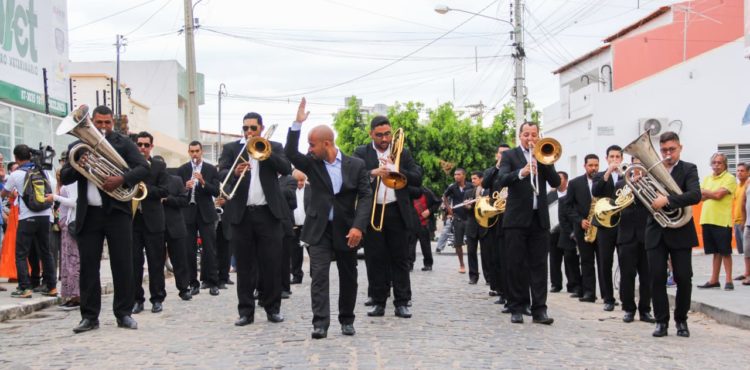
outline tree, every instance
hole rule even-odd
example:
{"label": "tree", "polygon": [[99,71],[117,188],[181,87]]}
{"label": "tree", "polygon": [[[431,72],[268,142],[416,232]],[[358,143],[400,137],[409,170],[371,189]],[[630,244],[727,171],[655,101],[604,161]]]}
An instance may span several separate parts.
{"label": "tree", "polygon": [[356,147],[369,141],[369,117],[363,117],[360,105],[354,95],[348,99],[346,108],[338,112],[334,117],[333,127],[337,134],[336,143],[342,152],[351,155]]}

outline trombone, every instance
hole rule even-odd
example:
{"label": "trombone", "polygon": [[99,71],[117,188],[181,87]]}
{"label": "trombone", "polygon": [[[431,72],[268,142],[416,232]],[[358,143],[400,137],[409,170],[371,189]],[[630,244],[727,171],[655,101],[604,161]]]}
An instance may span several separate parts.
{"label": "trombone", "polygon": [[[555,163],[561,157],[562,151],[561,144],[556,139],[550,138],[542,138],[533,145],[528,157],[528,163],[531,163],[531,157],[533,156],[537,163],[548,165]],[[538,174],[534,174],[534,171],[530,171],[530,181],[535,195],[539,196],[539,183]]]}
{"label": "trombone", "polygon": [[255,136],[247,139],[225,177],[220,186],[220,196],[230,201],[234,196],[239,186],[247,171],[247,168],[241,173],[230,193],[228,193],[224,190],[226,186],[232,178],[235,169],[239,162],[248,164],[249,160],[242,157],[246,152],[248,157],[256,160],[259,162],[264,161],[269,158],[272,152],[272,148],[269,140],[279,124],[273,124],[268,129],[263,137],[259,136]]}
{"label": "trombone", "polygon": [[387,190],[384,195],[382,205],[379,224],[375,225],[376,213],[376,207],[378,194],[381,183],[388,188],[396,190],[404,188],[407,184],[406,176],[399,172],[401,154],[403,150],[404,140],[405,136],[402,128],[399,128],[394,135],[390,147],[390,157],[394,164],[394,169],[384,177],[379,176],[376,180],[376,185],[374,193],[373,204],[371,215],[371,225],[374,231],[382,231],[386,204]]}

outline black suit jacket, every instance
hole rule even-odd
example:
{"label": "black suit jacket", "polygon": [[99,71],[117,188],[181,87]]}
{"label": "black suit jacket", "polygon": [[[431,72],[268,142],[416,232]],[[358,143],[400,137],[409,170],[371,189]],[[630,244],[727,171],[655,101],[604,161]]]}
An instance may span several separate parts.
{"label": "black suit jacket", "polygon": [[342,153],[342,183],[340,191],[334,195],[331,179],[323,161],[314,158],[310,155],[304,155],[298,151],[298,144],[300,131],[289,130],[285,150],[287,156],[296,167],[308,176],[311,196],[309,204],[306,208],[306,218],[300,239],[311,245],[315,245],[319,243],[327,227],[330,210],[333,206],[332,234],[333,248],[346,251],[350,249],[347,245],[346,236],[352,227],[357,228],[364,234],[367,230],[372,208],[373,201],[369,178],[369,173],[362,159],[347,156]]}
{"label": "black suit jacket", "polygon": [[148,195],[140,204],[141,211],[146,229],[150,232],[154,233],[159,232],[164,232],[165,228],[165,214],[161,199],[167,197],[168,191],[169,176],[166,171],[166,165],[163,161],[157,160],[151,160],[150,165],[149,175],[144,181],[148,190]]}
{"label": "black suit jacket", "polygon": [[[272,152],[269,158],[259,162],[259,170],[260,182],[268,207],[275,218],[280,221],[284,219],[288,210],[288,205],[281,193],[279,184],[278,175],[284,176],[291,174],[291,165],[284,153],[282,145],[277,142],[270,141]],[[250,168],[240,183],[234,198],[225,203],[224,221],[234,224],[240,223],[247,208],[248,194],[250,183]],[[241,154],[243,159],[248,159],[247,151],[241,152],[245,146],[239,140],[225,144],[219,160],[220,177],[225,178],[236,158]],[[231,173],[230,180],[225,191],[229,192],[234,187],[238,177]]]}
{"label": "black suit jacket", "polygon": [[296,196],[297,181],[290,175],[280,176],[279,181],[280,189],[288,207],[285,210],[285,216],[282,220],[284,231],[286,236],[294,236],[293,229],[294,223],[293,216],[293,212],[298,206]]}
{"label": "black suit jacket", "polygon": [[[417,187],[421,186],[422,176],[422,171],[416,164],[407,148],[403,148],[400,159],[400,165],[399,172],[406,176],[408,186],[395,191],[396,201],[404,223],[409,231],[416,231],[418,226],[411,214],[414,212],[409,193],[409,186]],[[368,173],[368,177],[370,171],[380,166],[376,151],[371,143],[359,146],[355,150],[353,156],[362,159],[365,163]],[[370,178],[371,192],[375,192],[376,178]]]}
{"label": "black suit jacket", "polygon": [[[533,199],[534,193],[529,176],[519,180],[519,173],[526,166],[527,161],[521,146],[506,151],[503,154],[498,172],[501,187],[508,187],[508,195],[503,223],[503,228],[522,228],[531,226],[533,214]],[[549,229],[549,219],[547,199],[547,184],[554,188],[560,186],[560,179],[553,164],[549,165],[538,164],[538,177],[539,193],[536,197],[538,213],[541,225],[544,229]]]}
{"label": "black suit jacket", "polygon": [[187,236],[186,226],[182,212],[183,208],[188,206],[189,198],[189,194],[182,181],[182,177],[174,175],[168,175],[168,193],[163,202],[163,206],[165,219],[165,236],[171,238],[182,238]]}
{"label": "black suit jacket", "polygon": [[[215,209],[214,198],[219,196],[219,188],[220,180],[216,167],[204,161],[202,161],[201,174],[204,180],[204,185],[198,183],[195,189],[195,197],[196,207],[189,206],[183,208],[183,215],[186,223],[193,224],[199,221],[202,223],[212,223],[217,221],[218,217]],[[181,165],[178,169],[178,174],[182,179],[184,184],[193,177],[193,169],[191,161]],[[187,194],[190,195],[190,190]]]}
{"label": "black suit jacket", "polygon": [[[691,248],[698,245],[698,241],[693,219],[685,225],[679,228],[663,228],[654,220],[653,215],[649,214],[646,225],[645,240],[646,249],[651,249],[656,248],[661,240],[671,248]],[[697,168],[694,164],[682,161],[679,161],[672,170],[671,176],[680,188],[683,193],[679,195],[668,195],[669,207],[673,209],[694,205],[700,202],[701,198],[701,193]]]}
{"label": "black suit jacket", "polygon": [[[110,143],[115,150],[125,161],[130,169],[123,175],[124,181],[124,186],[133,187],[145,180],[149,172],[149,164],[138,150],[135,144],[127,137],[117,133],[113,132],[106,136],[106,140]],[[88,206],[87,192],[88,180],[71,166],[70,163],[66,163],[61,170],[61,183],[65,185],[78,181],[78,195],[76,213],[76,220],[74,234],[79,234],[86,220],[86,214]],[[103,191],[99,190],[102,200],[102,206],[106,214],[117,211],[132,215],[132,206],[131,202],[124,202],[118,201],[112,198]],[[68,152],[76,145],[82,142],[78,140],[68,145]]]}
{"label": "black suit jacket", "polygon": [[[465,235],[472,238],[479,239],[486,235],[489,229],[484,227],[480,226],[476,219],[475,215],[475,211],[476,203],[473,203],[470,207],[466,209]],[[470,192],[465,193],[465,200],[470,200],[476,198],[476,188],[471,188]],[[481,195],[489,195],[489,189],[484,189]]]}
{"label": "black suit jacket", "polygon": [[[503,187],[501,183],[501,178],[499,175],[499,169],[497,166],[493,166],[485,170],[484,175],[482,181],[482,187],[486,189],[491,189],[491,193],[494,194],[495,191],[500,192],[502,191]],[[502,240],[503,236],[504,213],[501,213],[498,217],[498,219],[494,226],[491,229],[497,239]]]}
{"label": "black suit jacket", "polygon": [[586,174],[573,178],[569,183],[567,191],[566,212],[568,220],[572,223],[573,228],[578,238],[582,238],[583,233],[584,231],[581,225],[582,220],[587,218],[589,213],[592,199],[589,188]]}
{"label": "black suit jacket", "polygon": [[[650,214],[643,204],[636,198],[635,201],[621,212],[620,219],[618,226],[618,233],[617,244],[621,245],[625,243],[629,243],[635,240],[643,243],[645,234],[646,222]],[[615,190],[623,188],[626,184],[623,178],[616,183]]]}
{"label": "black suit jacket", "polygon": [[560,249],[576,249],[576,243],[573,238],[574,230],[573,224],[569,218],[567,213],[568,199],[567,195],[557,199],[558,203],[558,216],[560,232],[560,236],[557,244]]}

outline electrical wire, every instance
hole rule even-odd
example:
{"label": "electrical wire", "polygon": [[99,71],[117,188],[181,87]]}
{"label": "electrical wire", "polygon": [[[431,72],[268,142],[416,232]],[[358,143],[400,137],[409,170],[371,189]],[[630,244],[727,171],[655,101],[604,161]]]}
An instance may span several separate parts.
{"label": "electrical wire", "polygon": [[134,29],[129,32],[125,33],[124,36],[128,36],[134,33],[144,26],[145,25],[155,16],[163,9],[173,1],[171,0],[167,0],[164,4],[148,17],[139,25]]}
{"label": "electrical wire", "polygon": [[131,7],[102,17],[81,25],[76,26],[69,29],[71,32],[84,27],[94,24],[106,19],[116,16],[150,3],[157,0],[149,0]]}

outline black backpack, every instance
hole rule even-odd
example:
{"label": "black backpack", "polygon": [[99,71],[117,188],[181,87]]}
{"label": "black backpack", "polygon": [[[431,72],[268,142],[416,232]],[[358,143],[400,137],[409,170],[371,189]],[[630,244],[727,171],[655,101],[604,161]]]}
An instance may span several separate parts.
{"label": "black backpack", "polygon": [[34,212],[39,212],[50,208],[53,204],[53,202],[45,202],[45,194],[52,194],[52,189],[46,174],[35,166],[26,170],[22,193],[21,197],[27,208]]}

